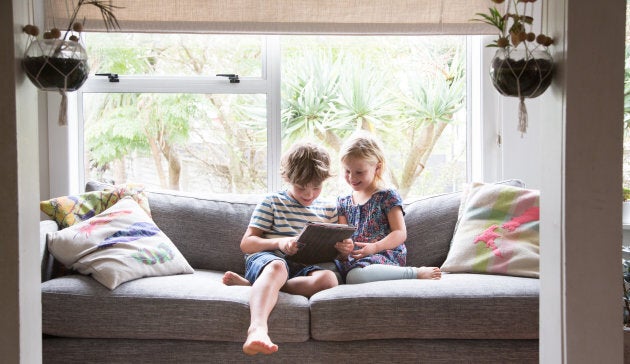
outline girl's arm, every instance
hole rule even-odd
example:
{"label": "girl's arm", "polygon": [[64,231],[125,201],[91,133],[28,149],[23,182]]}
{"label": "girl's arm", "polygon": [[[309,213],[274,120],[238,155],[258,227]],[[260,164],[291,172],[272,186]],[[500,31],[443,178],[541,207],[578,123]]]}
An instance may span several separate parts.
{"label": "girl's arm", "polygon": [[407,237],[406,227],[403,214],[402,207],[396,206],[388,212],[387,216],[391,231],[386,237],[381,240],[376,244],[380,250],[377,251],[393,249],[406,241]]}
{"label": "girl's arm", "polygon": [[240,243],[240,247],[243,252],[247,254],[251,254],[263,251],[279,250],[288,255],[292,255],[296,253],[298,249],[297,243],[294,237],[278,238],[271,239],[263,238],[264,231],[258,228],[250,226],[247,229]]}
{"label": "girl's arm", "polygon": [[396,206],[389,211],[387,215],[391,231],[388,235],[381,240],[369,243],[365,243],[355,242],[355,245],[359,246],[360,250],[355,250],[352,254],[354,258],[360,258],[377,253],[381,251],[393,249],[406,241],[407,234],[402,209],[400,206]]}

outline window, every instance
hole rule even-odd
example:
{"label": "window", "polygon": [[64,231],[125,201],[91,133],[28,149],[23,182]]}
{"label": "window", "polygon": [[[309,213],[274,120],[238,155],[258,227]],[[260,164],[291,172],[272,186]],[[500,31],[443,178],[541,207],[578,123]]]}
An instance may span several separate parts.
{"label": "window", "polygon": [[[200,192],[263,193],[281,188],[278,172],[280,155],[287,146],[299,139],[309,138],[326,146],[333,156],[333,167],[338,168],[337,152],[343,139],[358,127],[376,133],[386,147],[392,182],[406,199],[459,189],[466,180],[469,167],[470,114],[466,96],[468,54],[466,36],[297,36],[89,33],[84,35],[93,73],[117,73],[121,82],[109,82],[107,77],[92,77],[77,94],[79,114],[80,149],[79,172],[84,179],[103,179],[118,183],[134,181],[154,187]],[[333,196],[347,188],[340,179],[332,178],[326,187],[325,192]],[[216,74],[238,74],[240,82],[234,83]]]}

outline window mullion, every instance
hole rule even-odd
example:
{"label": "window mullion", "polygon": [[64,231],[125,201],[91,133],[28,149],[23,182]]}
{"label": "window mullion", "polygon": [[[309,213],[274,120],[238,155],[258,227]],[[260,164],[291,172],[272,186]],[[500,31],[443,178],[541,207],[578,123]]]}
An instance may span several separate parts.
{"label": "window mullion", "polygon": [[268,126],[267,135],[268,143],[267,147],[268,153],[267,167],[268,183],[268,191],[271,192],[280,189],[282,183],[279,172],[280,167],[281,143],[281,53],[279,36],[266,36],[265,56],[263,59],[263,75],[267,82],[267,114]]}
{"label": "window mullion", "polygon": [[91,77],[80,90],[83,92],[92,92],[115,93],[127,92],[148,93],[185,93],[246,94],[267,93],[267,81],[263,79],[253,78],[242,78],[239,84],[231,84],[227,78],[218,77],[214,78],[192,77],[155,77],[119,76],[120,82],[109,82],[107,77]]}

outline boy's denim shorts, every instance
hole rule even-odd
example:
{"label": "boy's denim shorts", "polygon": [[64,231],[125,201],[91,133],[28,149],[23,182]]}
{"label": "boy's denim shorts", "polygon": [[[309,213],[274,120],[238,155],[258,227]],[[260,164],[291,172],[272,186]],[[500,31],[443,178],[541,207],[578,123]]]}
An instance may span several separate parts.
{"label": "boy's denim shorts", "polygon": [[261,273],[266,265],[275,260],[280,260],[284,263],[288,273],[288,279],[300,276],[306,276],[311,272],[319,270],[323,270],[323,268],[313,265],[308,266],[285,259],[277,255],[270,251],[265,251],[247,255],[245,259],[245,277],[252,285]]}

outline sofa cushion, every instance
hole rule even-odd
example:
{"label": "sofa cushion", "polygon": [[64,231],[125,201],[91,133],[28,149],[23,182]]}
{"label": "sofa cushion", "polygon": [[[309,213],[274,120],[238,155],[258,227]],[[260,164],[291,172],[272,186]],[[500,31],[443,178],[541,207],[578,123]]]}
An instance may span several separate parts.
{"label": "sofa cushion", "polygon": [[[404,216],[407,232],[406,246],[408,251],[406,266],[441,266],[447,257],[458,219],[458,214],[461,202],[462,193],[461,191],[425,197],[404,203],[405,216]],[[500,185],[524,187],[523,181],[511,179],[494,183]]]}
{"label": "sofa cushion", "polygon": [[170,191],[152,191],[148,193],[154,221],[171,239],[194,268],[223,271],[229,270],[242,274],[244,273],[244,256],[240,248],[240,242],[247,228],[252,213],[257,203],[263,196],[230,194],[220,195],[208,195],[202,196]]}
{"label": "sofa cushion", "polygon": [[[162,339],[187,340],[226,341],[244,342],[250,319],[248,302],[251,286],[226,286],[221,282],[222,272],[196,270],[194,274],[145,278],[128,282],[111,291],[87,276],[73,275],[53,279],[42,283],[42,329],[44,334],[67,337],[90,338]],[[303,296],[286,294],[281,292],[277,303],[269,319],[270,336],[277,342],[303,342],[309,339],[309,301]]]}
{"label": "sofa cushion", "polygon": [[66,266],[74,269],[83,274],[91,274],[93,278],[110,289],[114,289],[124,282],[143,277],[188,273],[194,271],[171,241],[155,224],[147,214],[131,197],[125,197],[103,212],[87,220],[50,234],[48,242],[48,248],[52,255]]}
{"label": "sofa cushion", "polygon": [[407,250],[407,266],[440,266],[446,259],[457,219],[461,193],[457,192],[422,198],[405,204],[404,208],[405,212],[404,216],[407,232],[407,239],[405,243]]}
{"label": "sofa cushion", "polygon": [[[240,248],[240,242],[246,230],[255,207],[264,196],[252,194],[195,194],[170,190],[153,190],[147,192],[153,219],[160,229],[169,236],[193,268],[198,269],[225,271],[230,270],[244,275],[245,268],[244,261],[244,255]],[[94,191],[109,188],[109,184],[93,181],[86,183],[86,191]]]}
{"label": "sofa cushion", "polygon": [[63,196],[40,202],[40,209],[57,222],[60,228],[65,228],[79,222],[84,221],[100,213],[113,205],[121,199],[128,196],[132,197],[150,216],[151,213],[147,197],[142,186],[135,184],[123,184],[115,186],[111,185],[106,185],[100,190],[96,190],[77,195]]}
{"label": "sofa cushion", "polygon": [[444,274],[441,280],[405,280],[374,282],[354,285],[343,285],[319,292],[311,297],[311,336],[316,340],[348,341],[352,340],[402,338],[427,339],[538,339],[539,280],[531,278],[478,274]]}
{"label": "sofa cushion", "polygon": [[539,191],[506,185],[494,184],[473,183],[464,192],[461,203],[459,219],[448,256],[441,269],[447,272],[461,272],[499,274],[532,277],[539,277]]}

